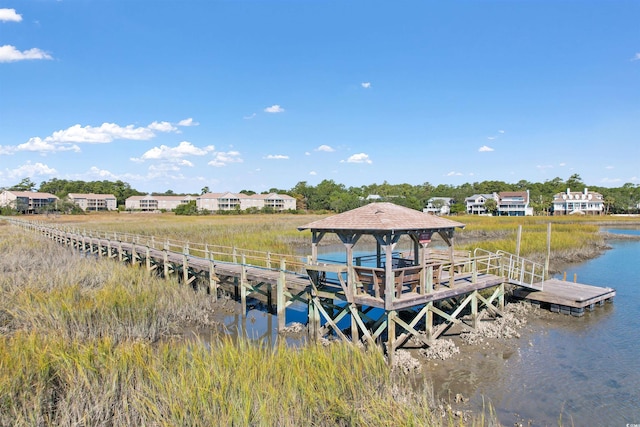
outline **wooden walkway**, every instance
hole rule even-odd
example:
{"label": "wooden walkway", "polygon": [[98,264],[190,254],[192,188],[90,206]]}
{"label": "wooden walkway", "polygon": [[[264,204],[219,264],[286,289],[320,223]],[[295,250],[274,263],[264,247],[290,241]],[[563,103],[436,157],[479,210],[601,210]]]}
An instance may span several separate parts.
{"label": "wooden walkway", "polygon": [[[264,302],[277,317],[277,327],[280,332],[286,325],[286,308],[298,300],[308,306],[308,329],[312,338],[335,336],[351,342],[360,341],[378,346],[385,340],[391,353],[412,337],[428,345],[453,324],[473,329],[485,312],[501,315],[506,294],[505,285],[515,285],[515,296],[557,307],[566,307],[576,315],[606,300],[610,301],[615,294],[615,290],[554,280],[546,280],[542,266],[504,252],[493,253],[477,250],[473,253],[458,253],[452,258],[434,252],[428,255],[431,262],[424,267],[413,265],[394,268],[391,290],[387,289],[385,276],[380,268],[358,266],[349,271],[346,265],[325,263],[310,264],[303,259],[290,256],[183,242],[160,241],[152,237],[71,229],[5,217],[10,223],[38,233],[81,252],[145,267],[151,273],[167,277],[175,274],[180,281],[216,299],[220,290],[232,294],[242,304],[242,313],[247,314],[247,298],[255,298]],[[343,326],[347,319],[351,320],[351,328]],[[375,309],[384,314],[373,315]]]}

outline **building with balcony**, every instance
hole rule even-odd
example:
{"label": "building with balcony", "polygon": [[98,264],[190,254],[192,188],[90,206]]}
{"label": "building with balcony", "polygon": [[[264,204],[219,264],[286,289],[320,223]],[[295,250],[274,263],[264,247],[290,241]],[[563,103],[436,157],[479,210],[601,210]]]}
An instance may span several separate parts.
{"label": "building with balcony", "polygon": [[505,192],[499,192],[498,211],[498,215],[503,216],[533,216],[533,208],[529,206],[529,190],[525,191]]}
{"label": "building with balcony", "polygon": [[485,206],[485,202],[490,199],[495,200],[497,204],[499,201],[499,195],[495,192],[491,194],[475,194],[469,197],[465,198],[466,212],[473,215],[487,215],[491,213],[487,211]]}
{"label": "building with balcony", "polygon": [[55,203],[59,199],[57,196],[47,193],[24,191],[15,191],[5,190],[0,195],[0,206],[8,206],[23,214],[30,214],[37,213],[45,209],[50,205]]}
{"label": "building with balcony", "polygon": [[227,192],[223,193],[207,193],[197,197],[196,203],[199,210],[220,211],[259,209],[269,208],[278,212],[296,209],[296,199],[287,195],[274,193],[249,195],[241,193],[234,193]]}
{"label": "building with balcony", "polygon": [[90,193],[86,194],[78,193],[69,193],[67,197],[68,199],[80,207],[83,211],[110,211],[117,210],[117,198],[112,194],[96,194]]}
{"label": "building with balcony", "polygon": [[196,200],[196,196],[189,195],[179,196],[159,196],[148,195],[144,196],[131,196],[125,200],[125,209],[132,211],[152,212],[157,211],[172,211],[181,204],[186,204],[193,200]]}

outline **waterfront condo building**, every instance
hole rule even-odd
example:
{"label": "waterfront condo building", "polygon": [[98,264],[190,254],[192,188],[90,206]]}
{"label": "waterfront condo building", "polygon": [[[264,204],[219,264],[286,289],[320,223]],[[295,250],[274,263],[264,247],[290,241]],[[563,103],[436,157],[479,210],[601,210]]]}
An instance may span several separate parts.
{"label": "waterfront condo building", "polygon": [[15,191],[5,190],[0,195],[0,206],[6,207],[7,206],[23,214],[31,214],[36,213],[60,199],[58,197],[49,193],[34,192],[28,191]]}
{"label": "waterfront condo building", "polygon": [[90,193],[86,194],[78,193],[69,193],[67,197],[68,199],[80,207],[83,211],[110,211],[117,210],[117,198],[112,194],[96,194]]}

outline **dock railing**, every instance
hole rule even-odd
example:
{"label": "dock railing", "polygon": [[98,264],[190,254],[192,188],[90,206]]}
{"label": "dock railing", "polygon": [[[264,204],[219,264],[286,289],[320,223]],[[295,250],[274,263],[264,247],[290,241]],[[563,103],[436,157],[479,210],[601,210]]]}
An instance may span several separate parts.
{"label": "dock railing", "polygon": [[513,284],[542,291],[546,273],[543,265],[504,251],[490,252],[480,248],[476,248],[474,252],[474,257],[476,264],[476,269],[479,274],[491,274],[503,277]]}
{"label": "dock railing", "polygon": [[76,236],[80,236],[88,244],[99,241],[110,242],[113,248],[120,244],[131,244],[137,247],[145,247],[151,249],[176,253],[196,258],[211,259],[217,262],[239,264],[273,270],[281,270],[283,260],[287,272],[305,274],[307,265],[304,259],[298,256],[264,251],[250,250],[206,243],[184,241],[173,239],[159,238],[149,235],[142,235],[89,229],[64,225],[53,225],[37,221],[27,221],[6,216],[4,219],[23,228],[36,229],[48,235]]}

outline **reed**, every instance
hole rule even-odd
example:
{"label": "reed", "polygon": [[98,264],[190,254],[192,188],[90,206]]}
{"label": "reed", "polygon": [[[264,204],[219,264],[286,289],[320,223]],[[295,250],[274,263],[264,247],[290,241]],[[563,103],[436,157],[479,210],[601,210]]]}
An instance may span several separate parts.
{"label": "reed", "polygon": [[171,334],[190,324],[207,325],[208,317],[217,307],[206,303],[212,299],[178,283],[148,276],[144,270],[125,266],[111,260],[83,257],[38,236],[0,226],[0,246],[4,253],[0,261],[0,344],[0,424],[13,426],[130,425],[186,426],[191,425],[327,425],[453,425],[458,419],[432,411],[433,403],[428,395],[414,393],[407,383],[392,378],[385,361],[377,351],[364,351],[347,344],[335,344],[327,347],[312,345],[297,349],[281,344],[271,348],[247,341],[224,339],[207,342],[171,338]]}

